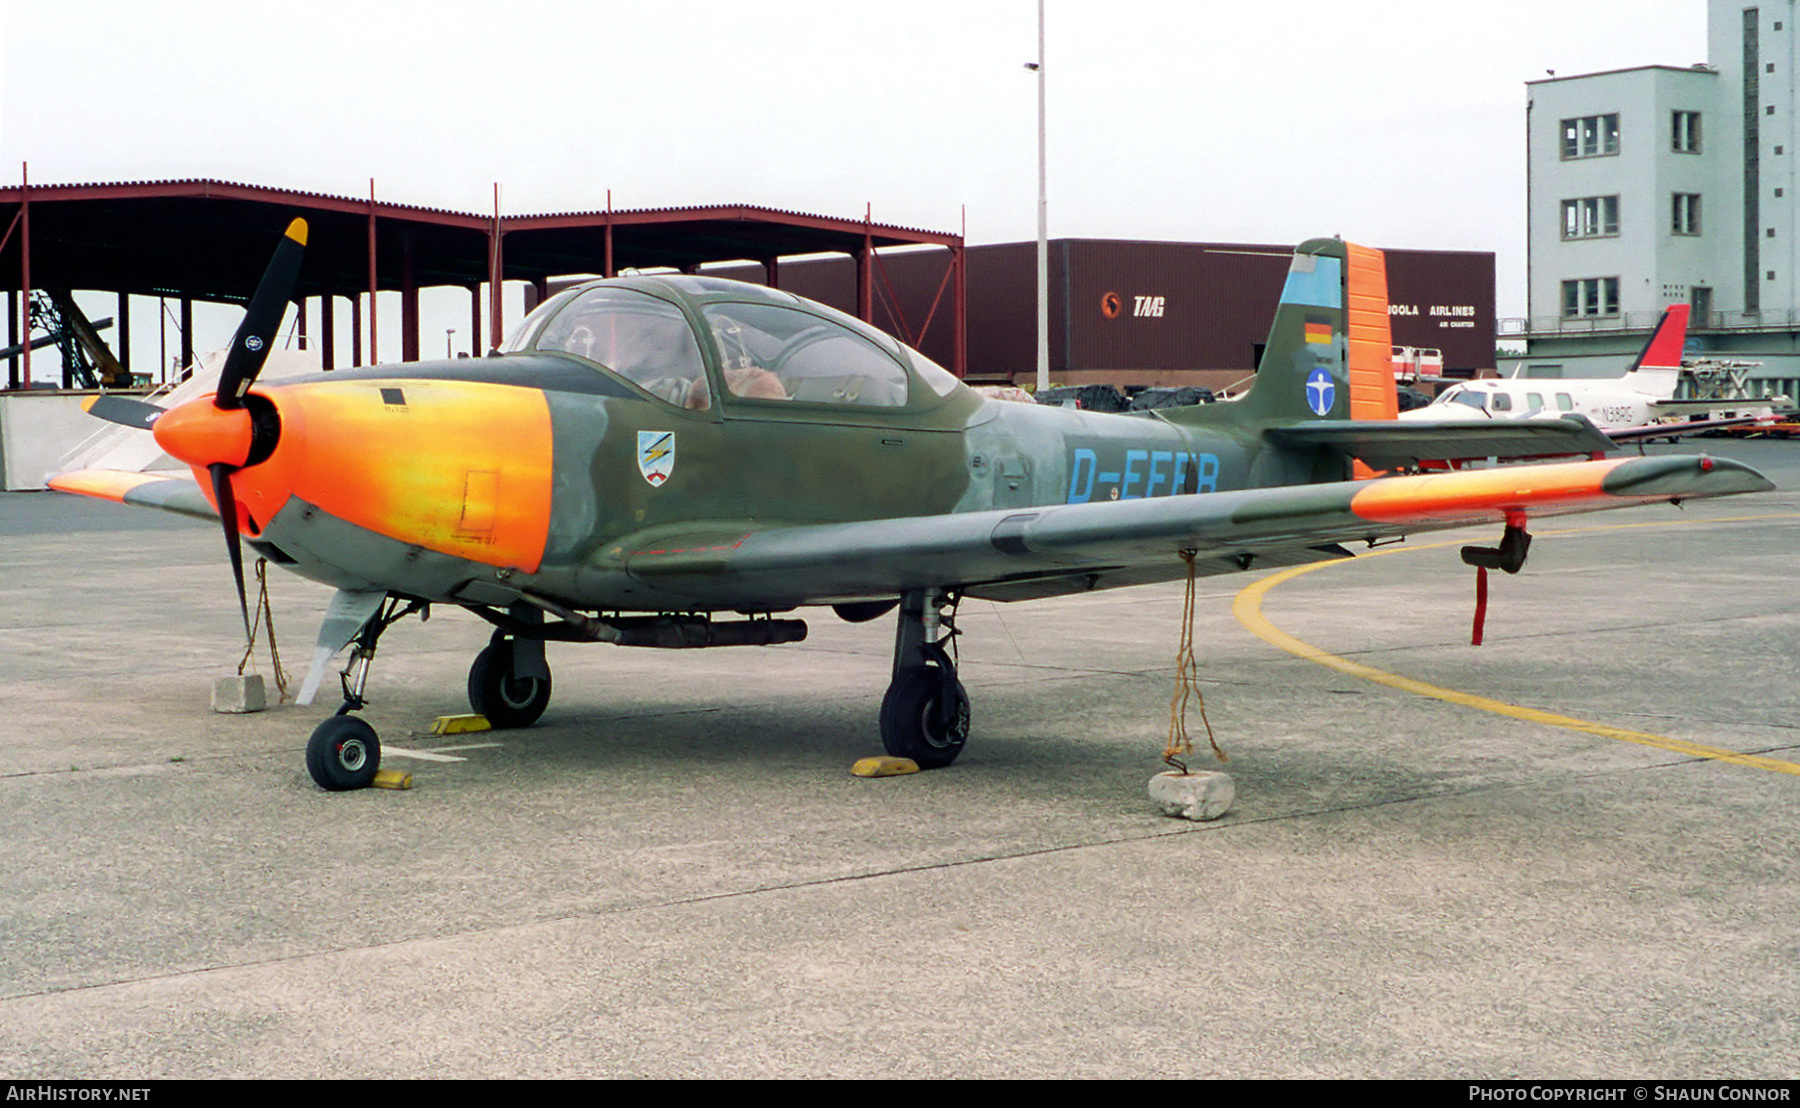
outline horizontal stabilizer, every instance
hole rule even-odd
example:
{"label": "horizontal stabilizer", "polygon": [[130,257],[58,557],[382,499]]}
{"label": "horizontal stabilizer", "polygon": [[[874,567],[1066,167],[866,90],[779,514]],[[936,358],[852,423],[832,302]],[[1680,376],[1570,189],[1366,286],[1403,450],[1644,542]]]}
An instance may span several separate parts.
{"label": "horizontal stabilizer", "polygon": [[1581,416],[1478,422],[1452,421],[1307,421],[1264,431],[1266,436],[1283,447],[1327,447],[1381,470],[1413,467],[1429,462],[1452,462],[1490,458],[1508,459],[1599,454],[1615,449],[1614,441]]}

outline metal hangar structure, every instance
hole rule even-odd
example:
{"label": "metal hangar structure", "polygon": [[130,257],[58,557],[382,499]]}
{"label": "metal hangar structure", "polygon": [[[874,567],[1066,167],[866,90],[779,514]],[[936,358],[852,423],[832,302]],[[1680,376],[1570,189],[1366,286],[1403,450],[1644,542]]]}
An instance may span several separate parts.
{"label": "metal hangar structure", "polygon": [[[31,346],[32,321],[43,317],[45,292],[111,291],[120,297],[115,348],[128,372],[130,344],[129,294],[167,298],[181,305],[181,365],[191,364],[192,303],[197,300],[241,304],[248,300],[276,238],[295,215],[307,218],[311,231],[295,301],[317,300],[317,312],[300,312],[300,334],[319,351],[323,366],[372,364],[382,357],[375,340],[377,292],[399,292],[401,299],[402,360],[420,357],[419,289],[438,285],[469,291],[471,355],[498,344],[503,334],[502,281],[527,281],[542,299],[552,279],[579,274],[614,275],[623,268],[692,271],[717,262],[756,262],[765,284],[780,287],[782,258],[839,253],[855,266],[856,314],[913,345],[950,346],[952,369],[965,372],[963,235],[824,216],[745,205],[514,215],[482,214],[400,204],[370,196],[352,198],[204,179],[120,183],[20,185],[0,189],[0,289],[7,293],[8,389],[29,383]],[[916,326],[904,320],[879,252],[896,247],[933,247],[940,276],[932,313]],[[348,337],[337,332],[337,299],[349,300],[352,324]],[[925,334],[937,319],[948,320],[941,337]],[[318,335],[306,335],[309,315],[318,321]]]}

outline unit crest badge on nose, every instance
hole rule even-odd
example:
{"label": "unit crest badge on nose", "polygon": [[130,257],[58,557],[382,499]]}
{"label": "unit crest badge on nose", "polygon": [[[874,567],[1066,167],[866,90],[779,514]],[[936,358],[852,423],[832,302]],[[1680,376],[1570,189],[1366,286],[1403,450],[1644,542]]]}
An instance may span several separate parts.
{"label": "unit crest badge on nose", "polygon": [[637,436],[637,458],[640,471],[646,481],[653,486],[660,487],[671,475],[675,459],[675,437],[672,431],[638,431]]}

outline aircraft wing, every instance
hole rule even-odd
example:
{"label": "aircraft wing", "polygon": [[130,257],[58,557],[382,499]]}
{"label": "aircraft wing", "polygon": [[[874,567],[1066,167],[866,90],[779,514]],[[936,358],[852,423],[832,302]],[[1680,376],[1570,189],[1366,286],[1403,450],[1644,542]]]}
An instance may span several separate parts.
{"label": "aircraft wing", "polygon": [[218,513],[194,480],[184,475],[93,469],[71,471],[55,476],[47,484],[53,490],[109,500],[128,505],[155,508],[198,519],[217,522]]}
{"label": "aircraft wing", "polygon": [[1734,462],[1693,456],[1658,456],[1475,470],[1371,480],[849,523],[658,534],[643,544],[628,536],[602,554],[647,586],[704,605],[747,606],[747,597],[777,607],[891,596],[913,588],[952,587],[975,596],[1012,599],[1174,578],[1186,572],[1178,553],[1193,549],[1200,572],[1219,572],[1347,556],[1337,544],[1509,519],[1601,510],[1635,504],[1770,490],[1773,486],[1754,470]]}
{"label": "aircraft wing", "polygon": [[1414,468],[1425,463],[1490,458],[1523,458],[1598,454],[1612,451],[1615,442],[1581,415],[1527,419],[1415,421],[1407,420],[1323,420],[1302,422],[1264,432],[1270,439],[1284,446],[1324,446],[1341,452],[1379,470]]}
{"label": "aircraft wing", "polygon": [[1780,411],[1792,411],[1785,397],[1742,397],[1733,399],[1707,398],[1668,399],[1655,401],[1648,406],[1653,414],[1664,416],[1691,415],[1695,414],[1704,415],[1716,410],[1729,409],[1759,408],[1771,414]]}
{"label": "aircraft wing", "polygon": [[[1754,470],[1733,461],[1686,454],[1459,471],[1361,481],[842,523],[764,527],[705,523],[625,536],[596,557],[664,595],[705,607],[783,607],[887,597],[915,588],[950,587],[981,598],[1015,600],[1173,579],[1187,572],[1179,552],[1195,550],[1195,572],[1205,575],[1351,556],[1341,545],[1487,522],[1603,510],[1637,504],[1770,490],[1774,486]],[[53,478],[51,488],[216,521],[217,515],[195,481],[165,475],[82,469]]]}
{"label": "aircraft wing", "polygon": [[1773,422],[1777,417],[1770,415],[1760,415],[1649,424],[1635,427],[1608,430],[1606,434],[1616,443],[1631,443],[1659,439],[1675,439],[1716,429],[1747,426],[1762,422]]}

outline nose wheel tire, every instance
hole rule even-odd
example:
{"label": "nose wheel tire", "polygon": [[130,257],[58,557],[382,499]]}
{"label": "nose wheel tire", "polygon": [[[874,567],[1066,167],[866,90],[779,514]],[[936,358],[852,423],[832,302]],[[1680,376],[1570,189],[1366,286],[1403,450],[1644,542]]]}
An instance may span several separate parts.
{"label": "nose wheel tire", "polygon": [[479,653],[470,671],[468,682],[468,695],[472,710],[486,718],[495,729],[524,728],[535,722],[548,706],[551,695],[551,681],[547,671],[542,677],[521,677],[515,672],[512,643],[503,641],[490,644]]}
{"label": "nose wheel tire", "polygon": [[372,783],[380,764],[380,744],[374,729],[362,719],[348,715],[338,715],[325,720],[313,732],[307,746],[306,766],[314,781],[326,791],[348,791],[367,787]]}
{"label": "nose wheel tire", "polygon": [[949,766],[960,754],[968,738],[970,718],[968,697],[955,675],[936,666],[922,666],[906,669],[887,691],[880,711],[880,729],[884,749],[889,755],[911,759],[925,770]]}

